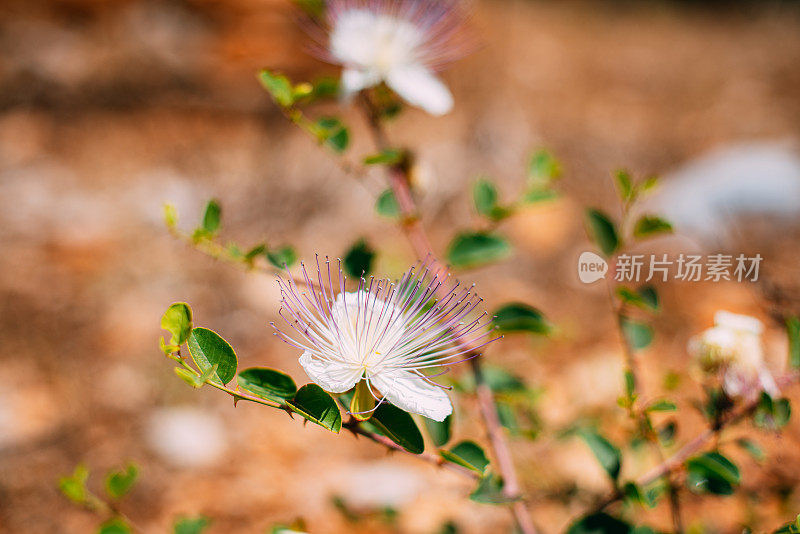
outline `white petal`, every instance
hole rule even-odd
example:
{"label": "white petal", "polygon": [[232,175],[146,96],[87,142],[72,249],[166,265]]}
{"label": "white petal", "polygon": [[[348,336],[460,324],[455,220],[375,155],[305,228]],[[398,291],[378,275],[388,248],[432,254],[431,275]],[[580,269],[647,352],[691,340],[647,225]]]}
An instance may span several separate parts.
{"label": "white petal", "polygon": [[452,405],[445,390],[426,381],[417,375],[405,370],[394,370],[392,371],[383,371],[374,376],[370,377],[370,381],[392,404],[405,411],[418,414],[440,422],[452,413]]}
{"label": "white petal", "polygon": [[341,88],[342,96],[346,99],[351,97],[363,89],[379,84],[379,77],[374,72],[366,70],[350,68],[346,68],[342,71],[341,82]]}
{"label": "white petal", "polygon": [[447,87],[427,68],[418,64],[395,66],[390,70],[386,79],[386,83],[405,100],[411,104],[420,107],[433,115],[442,115],[448,113],[453,108],[453,97]]}
{"label": "white petal", "polygon": [[315,357],[306,350],[299,359],[299,362],[312,381],[319,385],[325,390],[334,393],[342,393],[352,388],[361,377],[362,374],[361,369],[355,368],[341,364],[328,362]]}

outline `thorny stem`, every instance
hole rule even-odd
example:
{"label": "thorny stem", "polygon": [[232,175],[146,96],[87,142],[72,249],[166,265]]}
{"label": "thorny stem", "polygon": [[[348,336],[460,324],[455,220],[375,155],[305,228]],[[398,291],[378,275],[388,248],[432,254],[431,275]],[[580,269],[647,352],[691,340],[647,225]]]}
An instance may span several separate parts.
{"label": "thorny stem", "polygon": [[[703,449],[709,442],[715,439],[724,428],[739,421],[753,412],[758,406],[760,398],[756,397],[717,421],[711,426],[687,443],[673,455],[638,478],[635,483],[640,486],[646,486],[665,476],[677,471],[689,457]],[[623,497],[623,493],[618,489],[595,505],[586,515],[599,512]],[[797,381],[800,375],[795,373],[779,377],[776,381],[779,387],[785,387]]]}
{"label": "thorny stem", "polygon": [[[480,360],[473,350],[466,355],[473,357],[470,362],[476,383],[476,394],[477,398],[500,474],[504,480],[503,492],[506,497],[516,498],[520,496],[520,486],[510,449],[506,441],[498,415],[492,391],[484,380]],[[389,181],[402,215],[401,226],[419,260],[434,261],[431,271],[442,277],[447,275],[448,268],[437,259],[423,225],[420,220],[415,201],[411,192],[408,162],[404,161],[399,164],[391,166],[389,170]],[[380,118],[378,111],[366,93],[362,93],[361,102],[376,145],[380,151],[391,148]],[[522,534],[536,534],[538,531],[533,522],[524,500],[516,500],[510,506],[515,521]]]}

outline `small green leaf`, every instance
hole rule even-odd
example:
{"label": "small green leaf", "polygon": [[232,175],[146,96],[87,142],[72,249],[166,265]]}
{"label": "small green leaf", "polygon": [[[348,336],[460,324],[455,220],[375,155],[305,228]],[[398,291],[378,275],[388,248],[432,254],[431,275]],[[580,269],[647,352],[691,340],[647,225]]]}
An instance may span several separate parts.
{"label": "small green leaf", "polygon": [[758,462],[763,462],[766,456],[764,452],[758,444],[752,440],[745,438],[740,438],[736,440],[737,445],[747,452],[750,456]]}
{"label": "small green leaf", "polygon": [[78,504],[82,504],[86,502],[88,494],[86,487],[86,482],[89,476],[89,469],[83,464],[78,464],[75,468],[73,474],[69,476],[64,476],[59,479],[59,488],[63,495],[72,501]]}
{"label": "small green leaf", "polygon": [[283,75],[273,73],[265,69],[259,71],[258,78],[262,85],[272,97],[275,102],[282,107],[290,107],[294,102],[294,92],[291,82]]}
{"label": "small green leaf", "polygon": [[787,318],[787,324],[786,324],[789,343],[789,361],[792,368],[800,368],[800,318],[794,316]]}
{"label": "small green leaf", "polygon": [[480,214],[491,218],[494,211],[497,206],[497,200],[498,196],[496,188],[492,182],[485,178],[477,180],[473,187],[473,198],[476,209]]}
{"label": "small green leaf", "polygon": [[210,522],[208,518],[201,516],[196,517],[184,517],[177,519],[173,526],[173,534],[200,534],[209,526]]}
{"label": "small green leaf", "polygon": [[640,191],[647,192],[655,188],[659,180],[658,176],[650,176],[645,179],[639,186]]}
{"label": "small green leaf", "polygon": [[483,475],[489,464],[488,458],[482,448],[472,441],[462,441],[449,450],[440,450],[439,453],[441,457],[450,462],[472,470]]}
{"label": "small green leaf", "polygon": [[248,262],[252,262],[259,256],[266,254],[267,248],[265,244],[261,243],[253,247],[249,250],[247,252],[244,256],[244,260]]}
{"label": "small green leaf", "polygon": [[381,216],[392,219],[396,219],[400,217],[401,213],[400,207],[392,190],[390,189],[385,189],[378,197],[375,204],[375,211]]}
{"label": "small green leaf", "polygon": [[788,424],[791,414],[791,407],[788,399],[784,398],[780,399],[773,399],[767,392],[762,392],[759,402],[753,415],[753,422],[758,427],[767,430],[777,430]]}
{"label": "small green leaf", "polygon": [[220,227],[221,217],[221,208],[219,204],[216,200],[211,200],[207,203],[202,220],[202,227],[205,232],[212,235],[216,233]]}
{"label": "small green leaf", "polygon": [[640,238],[650,237],[650,236],[663,233],[671,233],[673,230],[672,224],[660,217],[648,215],[644,215],[636,221],[633,232],[635,237]]}
{"label": "small green leaf", "polygon": [[651,326],[640,322],[631,320],[627,318],[623,318],[621,324],[624,333],[628,344],[635,350],[641,350],[649,346],[653,339],[653,330]]}
{"label": "small green leaf", "polygon": [[425,417],[423,419],[425,425],[429,436],[436,446],[440,447],[444,445],[449,441],[451,436],[452,414],[449,415],[441,422]]}
{"label": "small green leaf", "polygon": [[205,372],[215,365],[217,366],[216,372],[210,377],[210,381],[220,384],[226,384],[234,378],[238,364],[237,357],[231,345],[215,332],[206,328],[199,327],[192,330],[188,340],[189,351],[200,372]]}
{"label": "small green leaf", "polygon": [[535,152],[530,158],[528,168],[528,180],[532,183],[547,183],[560,177],[562,171],[560,164],[550,152],[542,149]]}
{"label": "small green leaf", "polygon": [[386,436],[409,452],[416,454],[421,454],[424,450],[424,440],[418,428],[411,415],[396,407],[390,404],[384,403],[377,408],[369,422],[376,427]]}
{"label": "small green leaf", "polygon": [[634,291],[624,286],[617,286],[617,296],[625,303],[644,309],[651,311],[658,311],[659,307],[659,299],[656,290],[651,286],[645,286]]}
{"label": "small green leaf", "polygon": [[170,345],[175,346],[179,346],[186,342],[192,330],[192,312],[190,306],[184,302],[178,302],[171,304],[164,314],[161,319],[161,327],[169,332],[172,336],[170,341]]}
{"label": "small green leaf", "polygon": [[687,468],[687,485],[694,493],[710,493],[720,495],[729,495],[733,493],[734,487],[740,483],[740,474],[736,465],[724,456],[717,452],[708,452],[689,459],[686,464]]}
{"label": "small green leaf", "polygon": [[132,532],[130,528],[126,522],[120,518],[114,518],[107,521],[101,525],[97,532],[99,534],[129,534]]}
{"label": "small green leaf", "polygon": [[594,242],[606,257],[613,255],[618,250],[620,243],[617,230],[615,225],[607,215],[600,211],[595,209],[588,209],[586,212],[586,218],[590,236]]}
{"label": "small green leaf", "polygon": [[492,234],[480,232],[473,233],[462,233],[455,237],[448,248],[447,257],[450,264],[456,268],[474,267],[501,260],[509,256],[512,250],[511,246],[505,238]]}
{"label": "small green leaf", "polygon": [[520,200],[523,204],[534,204],[553,200],[559,198],[560,194],[556,191],[551,189],[532,189],[525,192],[522,196]]}
{"label": "small green leaf", "polygon": [[502,478],[490,472],[487,476],[481,477],[475,490],[471,493],[469,497],[472,501],[485,504],[504,504],[518,500],[518,497],[505,495],[503,491],[504,485]]}
{"label": "small green leaf", "polygon": [[[201,376],[199,376],[195,373],[189,370],[182,367],[173,367],[174,371],[176,375],[189,385],[195,388],[200,388],[204,384],[204,380],[201,380]],[[216,366],[212,366],[210,369],[216,370]],[[211,374],[209,373],[208,377],[210,378]]]}
{"label": "small green leaf", "polygon": [[620,199],[626,202],[630,200],[634,197],[634,185],[630,173],[625,170],[617,170],[614,176],[617,186]]}
{"label": "small green leaf", "polygon": [[113,499],[119,499],[128,493],[135,483],[138,475],[138,471],[137,466],[131,463],[127,465],[124,470],[109,472],[106,477],[105,486],[107,494]]}
{"label": "small green leaf", "polygon": [[240,372],[237,379],[240,388],[257,396],[283,404],[286,399],[293,398],[297,391],[297,388],[293,379],[288,375],[280,371],[268,368],[249,368]]}
{"label": "small green leaf", "polygon": [[605,513],[600,512],[582,518],[571,524],[565,534],[633,534],[633,527],[628,523]]}
{"label": "small green leaf", "polygon": [[552,331],[552,326],[540,311],[524,303],[515,302],[506,304],[495,310],[493,322],[500,332],[527,332],[546,335]]}
{"label": "small green leaf", "polygon": [[346,254],[343,261],[344,270],[349,276],[358,277],[369,275],[372,269],[375,253],[366,240],[362,238],[352,245]]}
{"label": "small green leaf", "polygon": [[385,149],[378,153],[368,156],[364,158],[364,164],[369,165],[396,165],[402,162],[405,157],[405,153],[403,150],[395,149]]}
{"label": "small green leaf", "polygon": [[287,268],[292,266],[297,260],[297,255],[294,249],[290,246],[284,246],[277,249],[267,251],[266,254],[267,260],[274,266],[278,268]]}
{"label": "small green leaf", "polygon": [[355,419],[359,421],[366,421],[372,416],[375,405],[375,399],[366,380],[360,380],[356,385],[354,391],[349,407],[350,414]]}
{"label": "small green leaf", "polygon": [[173,228],[177,226],[178,218],[178,214],[177,210],[174,205],[166,202],[163,206],[163,216],[165,224],[168,228]]}
{"label": "small green leaf", "polygon": [[631,398],[634,394],[635,388],[635,378],[633,374],[630,370],[626,370],[624,375],[626,395]]}
{"label": "small green leaf", "polygon": [[337,434],[341,430],[342,422],[341,414],[334,399],[319,386],[315,384],[311,383],[300,388],[292,400],[286,402],[294,411],[301,415],[306,419],[319,425]]}
{"label": "small green leaf", "polygon": [[590,448],[603,468],[615,482],[618,478],[621,467],[622,458],[620,450],[612,444],[605,438],[596,431],[589,429],[581,429],[578,434]]}
{"label": "small green leaf", "polygon": [[647,406],[645,410],[648,412],[669,412],[676,411],[677,407],[675,403],[664,399],[654,401]]}
{"label": "small green leaf", "polygon": [[794,521],[789,522],[783,525],[773,532],[773,534],[800,534],[800,513]]}
{"label": "small green leaf", "polygon": [[338,118],[332,117],[325,117],[317,120],[315,124],[315,133],[319,141],[338,153],[344,152],[349,144],[349,133],[347,128]]}

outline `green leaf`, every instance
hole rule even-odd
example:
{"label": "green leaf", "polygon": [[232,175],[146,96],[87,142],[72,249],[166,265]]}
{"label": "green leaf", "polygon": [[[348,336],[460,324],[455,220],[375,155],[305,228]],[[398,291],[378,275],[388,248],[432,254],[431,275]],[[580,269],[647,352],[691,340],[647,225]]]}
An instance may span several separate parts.
{"label": "green leaf", "polygon": [[540,311],[526,304],[517,302],[506,304],[495,310],[493,322],[499,331],[504,333],[515,332],[527,332],[546,335],[552,331],[552,326]]}
{"label": "green leaf", "polygon": [[635,291],[623,286],[617,286],[617,296],[625,303],[650,311],[658,311],[660,305],[657,291],[651,286],[644,286]]}
{"label": "green leaf", "polygon": [[189,351],[200,372],[205,372],[215,365],[218,367],[209,380],[219,384],[226,384],[234,378],[238,364],[237,357],[231,345],[215,332],[206,328],[199,327],[192,330],[188,340]]}
{"label": "green leaf", "polygon": [[267,260],[274,266],[278,268],[287,268],[292,266],[297,260],[297,255],[294,249],[290,246],[284,246],[274,250],[268,250],[266,253]]}
{"label": "green leaf", "polygon": [[649,346],[653,339],[653,330],[651,326],[640,322],[631,320],[627,318],[622,318],[621,325],[627,341],[630,346],[635,350],[641,350]]}
{"label": "green leaf", "polygon": [[385,149],[378,153],[368,156],[364,158],[364,164],[369,165],[396,165],[402,162],[405,157],[405,153],[403,150],[395,149]]}
{"label": "green leaf", "polygon": [[620,450],[612,444],[605,438],[596,431],[589,429],[580,429],[579,435],[589,447],[603,468],[614,481],[618,479],[621,466],[622,458]]}
{"label": "green leaf", "polygon": [[337,434],[341,430],[342,422],[341,414],[334,399],[319,386],[315,384],[311,383],[300,388],[292,400],[286,402],[294,411],[301,415],[306,419],[319,425]]}
{"label": "green leaf", "polygon": [[796,534],[800,533],[800,513],[794,521],[789,522],[783,525],[776,530],[775,530],[773,534]]}
{"label": "green leaf", "polygon": [[126,522],[120,518],[113,518],[103,523],[100,527],[97,532],[99,534],[129,534],[132,532],[130,528]]}
{"label": "green leaf", "polygon": [[724,456],[717,452],[708,452],[689,459],[686,464],[687,468],[687,485],[692,492],[699,493],[708,493],[720,495],[729,495],[733,493],[734,487],[740,483],[740,474],[736,465]]}
{"label": "green leaf", "polygon": [[86,482],[89,476],[89,469],[83,464],[78,464],[75,468],[73,474],[69,476],[64,476],[59,479],[59,488],[62,494],[69,499],[78,504],[85,504],[88,494],[86,487]]}
{"label": "green leaf", "polygon": [[205,232],[212,235],[216,233],[220,227],[221,217],[221,208],[219,204],[216,200],[211,200],[207,203],[202,220],[202,227]]}
{"label": "green leaf", "polygon": [[293,379],[288,375],[280,371],[268,368],[249,368],[240,372],[236,379],[240,388],[257,396],[283,404],[286,399],[293,398],[297,391],[297,388]]}
{"label": "green leaf", "polygon": [[791,414],[791,407],[788,399],[784,398],[775,400],[765,392],[762,392],[759,402],[753,415],[753,422],[758,427],[767,430],[777,430],[788,424]]}
{"label": "green leaf", "polygon": [[366,380],[360,380],[356,385],[354,391],[349,407],[350,414],[358,421],[366,421],[373,415],[372,411],[375,406],[375,399]]}
{"label": "green leaf", "polygon": [[291,82],[283,75],[273,73],[263,68],[258,74],[258,78],[262,85],[272,97],[277,104],[283,107],[290,107],[294,102],[294,92]]}
{"label": "green leaf", "polygon": [[787,331],[789,342],[789,361],[792,368],[800,368],[800,318],[794,316],[787,319]]}
{"label": "green leaf", "polygon": [[476,209],[480,215],[491,217],[495,208],[497,207],[497,198],[498,196],[496,188],[492,182],[487,179],[483,178],[477,181],[473,187],[473,198]]}
{"label": "green leaf", "polygon": [[663,399],[654,401],[647,406],[645,410],[648,412],[669,412],[676,411],[677,407],[674,402]]}
{"label": "green leaf", "polygon": [[660,217],[648,215],[645,215],[639,218],[635,224],[633,232],[634,236],[638,238],[643,238],[662,233],[671,233],[673,230],[672,224]]}
{"label": "green leaf", "polygon": [[195,388],[200,388],[208,378],[210,378],[213,373],[210,372],[211,370],[216,371],[216,365],[214,365],[206,372],[199,376],[194,372],[182,367],[175,367],[173,368],[176,375],[189,385]]}
{"label": "green leaf", "polygon": [[462,441],[449,450],[440,450],[439,453],[441,457],[450,462],[472,470],[483,475],[489,464],[489,460],[481,447],[472,441]]}
{"label": "green leaf", "polygon": [[503,493],[504,484],[502,478],[493,473],[490,473],[480,479],[476,488],[469,496],[470,500],[480,503],[489,504],[504,504],[518,500],[518,497],[508,496]]}
{"label": "green leaf", "polygon": [[369,422],[376,427],[386,436],[409,452],[416,454],[421,454],[424,450],[424,440],[418,428],[411,415],[396,407],[387,403],[383,403],[377,408]]}
{"label": "green leaf", "polygon": [[594,209],[588,209],[586,212],[586,218],[590,236],[594,242],[606,257],[613,255],[618,250],[620,243],[617,230],[615,225],[608,216],[601,211]]}
{"label": "green leaf", "polygon": [[332,117],[325,117],[317,120],[315,124],[315,133],[320,142],[321,142],[338,153],[344,152],[349,144],[349,134],[348,130],[338,118]]}
{"label": "green leaf", "polygon": [[525,192],[522,196],[520,200],[523,204],[533,204],[553,200],[559,198],[560,194],[556,191],[551,189],[533,189]]}
{"label": "green leaf", "polygon": [[633,534],[633,527],[628,523],[602,512],[586,516],[571,524],[566,533],[569,534]]}
{"label": "green leaf", "polygon": [[763,462],[766,456],[764,452],[758,444],[752,440],[745,438],[739,438],[736,442],[738,446],[744,450],[754,459],[758,462]]}
{"label": "green leaf", "polygon": [[192,312],[190,306],[184,302],[178,302],[171,304],[164,314],[161,319],[161,327],[169,332],[172,336],[170,341],[170,345],[175,346],[179,346],[186,342],[192,330]]}
{"label": "green leaf", "polygon": [[266,244],[261,243],[251,248],[244,256],[244,260],[248,262],[252,262],[259,256],[263,255],[267,253],[267,249]]}
{"label": "green leaf", "polygon": [[626,202],[633,199],[635,190],[631,176],[629,172],[625,170],[617,170],[614,176],[617,186],[620,199]]}
{"label": "green leaf", "polygon": [[401,211],[399,205],[393,192],[391,189],[385,189],[378,197],[376,201],[375,208],[376,212],[380,215],[392,219],[398,219],[401,215]]}
{"label": "green leaf", "polygon": [[163,217],[165,224],[168,228],[172,228],[176,227],[178,220],[178,214],[177,210],[174,205],[166,202],[163,206]]}
{"label": "green leaf", "polygon": [[344,269],[347,274],[356,278],[369,275],[372,269],[375,256],[375,252],[365,239],[362,238],[352,245],[346,254],[343,261]]}
{"label": "green leaf", "polygon": [[440,447],[444,445],[451,439],[452,415],[448,415],[442,423],[426,417],[422,418],[427,431],[432,440],[437,447]]}
{"label": "green leaf", "polygon": [[456,236],[450,245],[447,254],[448,261],[454,268],[461,268],[474,267],[501,260],[509,256],[512,250],[511,246],[505,238],[492,234],[480,232],[473,233],[463,233]]}
{"label": "green leaf", "polygon": [[528,178],[529,182],[538,183],[542,182],[547,183],[560,177],[562,171],[560,164],[551,153],[545,150],[541,149],[532,154],[528,166]]}
{"label": "green leaf", "polygon": [[201,516],[196,517],[183,517],[178,519],[173,526],[173,534],[200,534],[209,526],[210,522],[208,518]]}
{"label": "green leaf", "polygon": [[135,464],[129,463],[124,470],[109,472],[106,477],[105,486],[107,494],[113,499],[119,499],[128,493],[135,483],[138,475],[138,469]]}

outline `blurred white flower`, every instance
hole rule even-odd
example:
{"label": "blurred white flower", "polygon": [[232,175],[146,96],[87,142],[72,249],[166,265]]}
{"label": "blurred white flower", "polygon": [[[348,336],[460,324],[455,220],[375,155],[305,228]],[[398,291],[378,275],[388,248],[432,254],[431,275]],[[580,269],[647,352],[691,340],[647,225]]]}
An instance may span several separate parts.
{"label": "blurred white flower", "polygon": [[437,69],[463,55],[465,50],[462,28],[464,15],[454,0],[331,0],[327,10],[328,38],[323,56],[330,61],[343,66],[341,82],[343,92],[346,97],[383,82],[409,103],[419,107],[434,115],[444,115],[452,109],[454,97],[434,73]]}
{"label": "blurred white flower", "polygon": [[721,378],[724,391],[731,397],[748,397],[762,390],[773,396],[778,395],[778,389],[773,378],[766,367],[761,337],[763,330],[763,324],[756,318],[723,311],[719,311],[715,314],[713,326],[690,340],[688,349],[703,370],[710,373],[718,373]]}
{"label": "blurred white flower", "polygon": [[[299,361],[310,378],[324,389],[333,393],[344,393],[364,379],[367,390],[379,404],[385,400],[406,411],[442,421],[452,412],[452,406],[444,387],[422,372],[464,362],[475,355],[466,355],[494,340],[490,331],[484,329],[485,312],[471,320],[467,319],[482,301],[473,292],[471,287],[461,288],[457,281],[448,289],[443,287],[447,280],[430,274],[427,265],[407,271],[398,282],[361,278],[358,291],[345,293],[345,278],[339,264],[338,283],[334,285],[330,264],[326,261],[327,271],[325,275],[317,264],[317,280],[312,282],[303,266],[307,289],[301,290],[290,278],[288,283],[280,280],[282,299],[281,315],[297,333],[293,338],[278,330],[277,334],[286,342],[304,351]],[[376,388],[383,396],[378,397],[371,388]]]}

